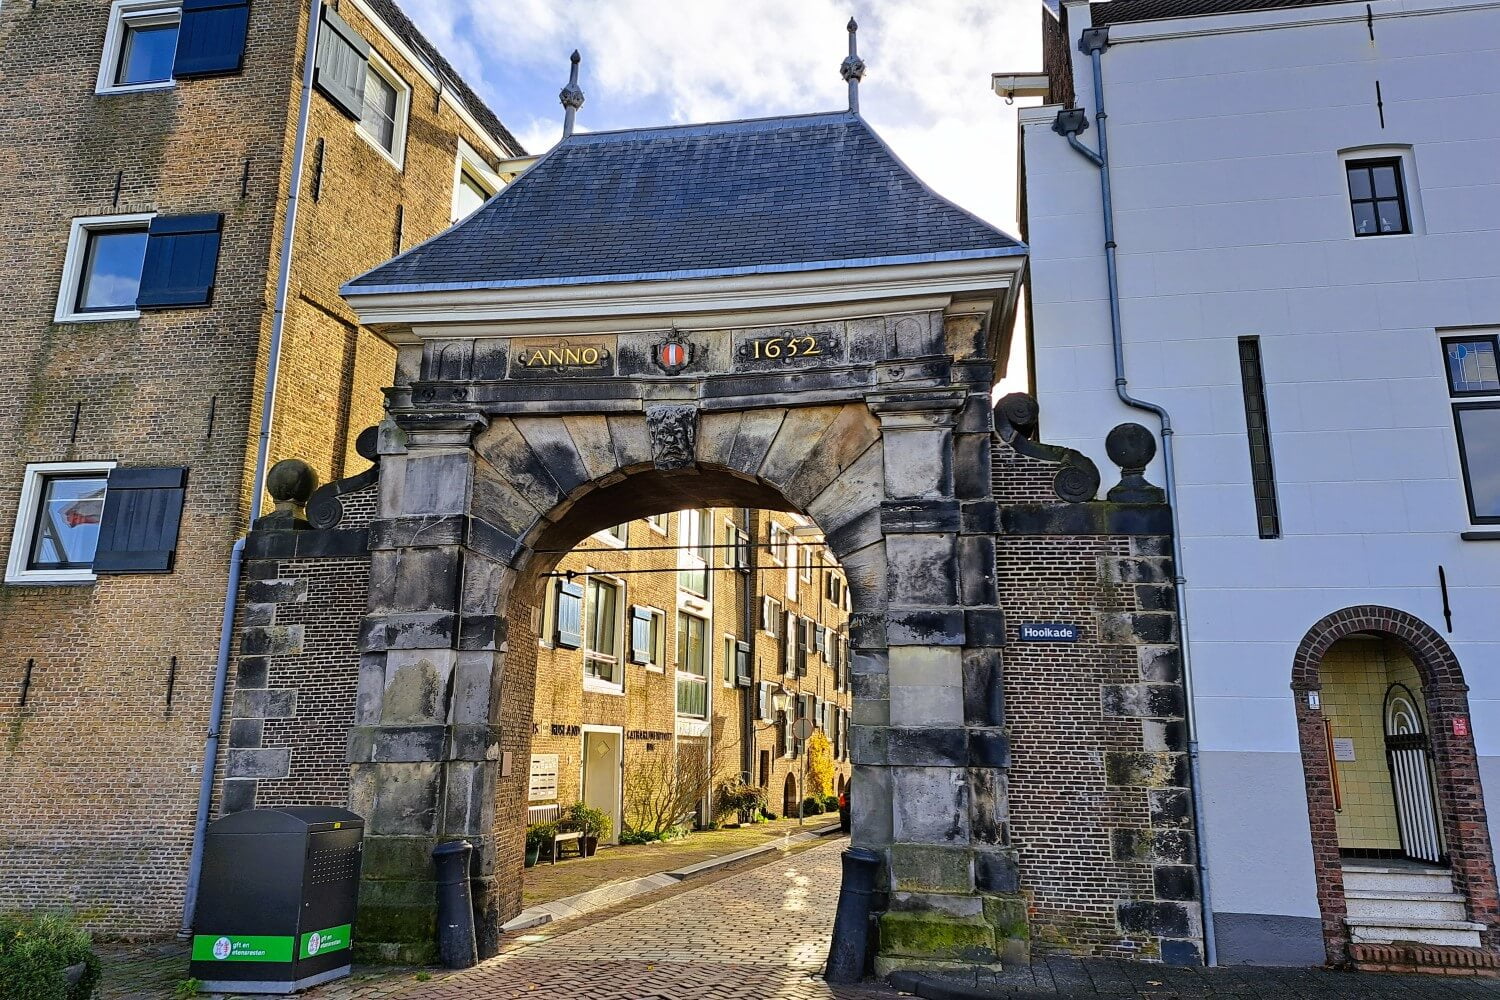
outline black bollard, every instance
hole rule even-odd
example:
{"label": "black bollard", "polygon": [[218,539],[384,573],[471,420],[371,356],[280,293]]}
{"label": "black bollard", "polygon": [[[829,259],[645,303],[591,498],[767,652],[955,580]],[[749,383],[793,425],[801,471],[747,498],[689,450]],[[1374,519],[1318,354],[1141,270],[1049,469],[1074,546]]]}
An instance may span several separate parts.
{"label": "black bollard", "polygon": [[838,984],[858,983],[863,977],[867,966],[869,939],[869,920],[876,877],[881,861],[880,854],[865,848],[853,847],[842,852],[842,883],[833,930],[832,940],[824,977],[827,982]]}
{"label": "black bollard", "polygon": [[470,888],[470,861],[473,847],[466,839],[441,843],[432,851],[436,869],[438,944],[440,960],[445,967],[456,969],[472,967],[478,962],[476,934]]}

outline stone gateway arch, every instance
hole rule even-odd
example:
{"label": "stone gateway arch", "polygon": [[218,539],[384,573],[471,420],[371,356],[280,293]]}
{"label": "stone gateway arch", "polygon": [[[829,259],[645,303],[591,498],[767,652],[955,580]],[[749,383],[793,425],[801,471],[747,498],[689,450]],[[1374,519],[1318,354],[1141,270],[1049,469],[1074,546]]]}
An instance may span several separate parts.
{"label": "stone gateway arch", "polygon": [[[991,400],[1010,348],[1026,248],[922,186],[855,112],[570,136],[469,219],[344,286],[351,307],[400,350],[385,422],[361,442],[373,468],[305,497],[292,488],[252,535],[235,718],[266,722],[230,748],[223,808],[340,796],[368,822],[357,944],[365,955],[419,961],[434,955],[434,846],[463,837],[476,846],[472,883],[483,953],[493,952],[500,924],[518,909],[539,582],[569,547],[601,528],[683,507],[735,506],[794,511],[809,517],[847,573],[852,599],[854,842],[880,854],[880,968],[993,965],[1051,949],[1200,961],[1201,921],[1171,595],[1170,516],[1160,493],[1141,478],[1154,446],[1145,432],[1111,435],[1121,483],[1099,500],[1100,472],[1083,456],[1039,443],[1036,406],[1025,395]],[[315,739],[268,745],[269,720],[299,717],[316,732],[348,732],[336,753]],[[309,693],[336,677],[346,693],[321,709]]]}

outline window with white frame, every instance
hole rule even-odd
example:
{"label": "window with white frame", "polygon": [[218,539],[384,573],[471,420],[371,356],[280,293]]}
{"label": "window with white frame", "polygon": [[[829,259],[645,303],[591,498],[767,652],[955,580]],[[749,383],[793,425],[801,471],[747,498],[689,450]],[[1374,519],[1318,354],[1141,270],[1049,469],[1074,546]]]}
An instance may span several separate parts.
{"label": "window with white frame", "polygon": [[664,513],[647,517],[646,522],[650,528],[660,534],[665,535],[668,533],[668,514]]}
{"label": "window with white frame", "polygon": [[769,529],[769,549],[771,561],[778,565],[785,565],[788,557],[788,548],[790,541],[790,533],[779,524],[772,522]]}
{"label": "window with white frame", "polygon": [[679,560],[678,585],[680,589],[701,597],[707,597],[712,539],[712,520],[707,510],[689,509],[679,513]]}
{"label": "window with white frame", "polygon": [[593,538],[612,547],[625,547],[627,539],[628,524],[619,524],[594,533]]}
{"label": "window with white frame", "polygon": [[737,642],[734,636],[730,634],[723,634],[722,639],[721,674],[725,687],[734,687],[736,683]]}
{"label": "window with white frame", "polygon": [[451,221],[457,221],[469,216],[500,190],[503,182],[481,154],[460,137],[456,159]]}
{"label": "window with white frame", "polygon": [[363,102],[357,130],[399,169],[403,163],[411,90],[390,65],[372,50],[367,66]]}
{"label": "window with white frame", "polygon": [[631,610],[631,660],[649,670],[660,672],[666,665],[665,642],[665,613],[659,609],[646,606],[633,606]]}
{"label": "window with white frame", "polygon": [[762,631],[769,636],[775,637],[779,635],[782,618],[782,605],[777,599],[762,595],[761,624]]}
{"label": "window with white frame", "polygon": [[785,597],[789,604],[799,600],[799,584],[800,572],[798,567],[799,559],[802,555],[799,550],[800,546],[794,541],[790,541],[786,547]]}
{"label": "window with white frame", "polygon": [[710,667],[710,652],[707,621],[703,618],[679,611],[677,621],[676,650],[677,684],[676,711],[678,715],[700,718],[706,717],[708,705],[707,684]]}
{"label": "window with white frame", "polygon": [[623,679],[618,648],[619,640],[619,586],[611,580],[591,575],[585,582],[584,627],[585,631],[584,668],[586,679],[593,679],[608,685],[621,686]]}
{"label": "window with white frame", "polygon": [[124,93],[173,87],[173,68],[182,13],[179,5],[131,0],[117,0],[111,7],[102,58],[96,82],[96,94]]}
{"label": "window with white frame", "polygon": [[102,521],[107,480],[114,462],[73,462],[65,463],[37,463],[26,466],[5,579],[10,583],[85,582],[95,579],[92,567]]}
{"label": "window with white frame", "polygon": [[73,219],[64,260],[64,271],[54,318],[58,322],[85,322],[136,318],[140,315],[137,304],[152,213],[112,216],[86,217]]}
{"label": "window with white frame", "polygon": [[1476,332],[1445,337],[1441,340],[1450,396],[1454,398],[1453,409],[1459,454],[1471,522],[1479,524],[1500,524],[1500,334],[1493,332]]}
{"label": "window with white frame", "polygon": [[813,582],[813,562],[817,557],[814,550],[810,549],[803,554],[800,565],[800,573],[802,582],[810,584]]}

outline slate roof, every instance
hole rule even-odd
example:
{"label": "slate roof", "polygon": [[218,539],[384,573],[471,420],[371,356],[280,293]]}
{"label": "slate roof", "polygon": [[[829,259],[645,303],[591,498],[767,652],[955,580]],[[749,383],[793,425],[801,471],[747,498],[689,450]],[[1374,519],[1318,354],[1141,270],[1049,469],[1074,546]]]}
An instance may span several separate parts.
{"label": "slate roof", "polygon": [[444,89],[454,92],[481,127],[496,141],[509,150],[513,156],[525,156],[524,149],[491,109],[475,93],[440,52],[421,32],[393,0],[366,0],[369,6],[405,44],[420,56],[443,82]]}
{"label": "slate roof", "polygon": [[536,286],[807,270],[875,264],[1001,256],[1025,253],[1020,242],[942,198],[919,181],[856,113],[841,112],[711,124],[573,134],[468,219],[344,286],[347,293]]}
{"label": "slate roof", "polygon": [[1094,26],[1164,19],[1242,12],[1327,5],[1344,2],[1357,2],[1357,0],[1109,0],[1109,2],[1092,4],[1089,10]]}

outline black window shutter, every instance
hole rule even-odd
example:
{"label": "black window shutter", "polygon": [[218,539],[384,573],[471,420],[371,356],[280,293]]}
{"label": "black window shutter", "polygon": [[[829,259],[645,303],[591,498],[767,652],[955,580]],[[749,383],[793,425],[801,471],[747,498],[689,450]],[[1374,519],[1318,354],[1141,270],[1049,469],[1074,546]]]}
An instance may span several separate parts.
{"label": "black window shutter", "polygon": [[241,72],[248,29],[249,0],[183,0],[178,38],[173,68],[173,78],[183,78],[233,74]]}
{"label": "black window shutter", "polygon": [[359,120],[362,116],[368,58],[370,51],[370,44],[330,7],[324,6],[314,72],[314,85],[337,107],[352,119]]}
{"label": "black window shutter", "polygon": [[141,309],[207,305],[211,302],[219,253],[223,215],[216,213],[199,215],[157,216],[150,223],[146,250],[136,306]]}
{"label": "black window shutter", "polygon": [[95,574],[170,573],[174,565],[188,469],[184,468],[117,468],[108,477],[104,511],[93,566]]}
{"label": "black window shutter", "polygon": [[578,584],[559,581],[557,589],[556,628],[556,646],[575,649],[582,646],[582,613],[583,587]]}
{"label": "black window shutter", "polygon": [[753,679],[750,664],[750,646],[748,642],[738,641],[736,645],[736,669],[737,683],[741,686],[749,686]]}

